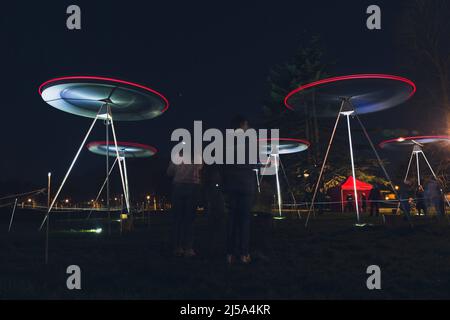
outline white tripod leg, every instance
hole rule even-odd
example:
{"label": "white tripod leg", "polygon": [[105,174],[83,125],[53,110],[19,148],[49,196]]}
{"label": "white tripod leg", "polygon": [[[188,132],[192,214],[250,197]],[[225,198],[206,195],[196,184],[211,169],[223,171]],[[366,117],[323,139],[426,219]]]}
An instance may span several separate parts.
{"label": "white tripod leg", "polygon": [[[384,174],[398,200],[400,197],[385,167],[382,160],[375,147],[364,125],[358,115],[359,114],[355,114],[355,116],[359,123],[362,129],[364,134],[370,145],[373,151],[376,156],[378,163]],[[412,228],[412,224],[409,215],[406,215],[407,218]],[[409,169],[412,160],[412,156],[411,154],[410,163],[408,169],[407,175],[408,175]],[[399,210],[400,206],[400,201],[398,204],[397,211]],[[405,181],[407,177],[407,176],[406,176]],[[384,215],[383,218],[384,220]]]}
{"label": "white tripod leg", "polygon": [[279,166],[278,162],[279,158],[279,155],[276,154],[272,155],[274,159],[276,175],[277,193],[278,203],[279,217],[283,216],[282,215],[282,202],[280,186],[279,177]]}
{"label": "white tripod leg", "polygon": [[[106,184],[107,184],[108,178],[111,174],[114,168],[116,163],[117,163],[117,159],[116,158],[112,165],[108,173],[108,175],[105,179],[100,189],[94,202],[95,203],[97,202],[100,197],[101,194]],[[88,219],[89,219],[91,215],[93,210],[91,210],[87,218]]]}
{"label": "white tripod leg", "polygon": [[125,196],[126,206],[127,204],[127,209],[128,213],[130,213],[130,209],[128,197],[125,184],[123,171],[119,153],[117,140],[115,130],[114,124],[112,116],[111,117],[111,125],[114,141],[116,152],[116,156],[118,160],[118,162],[123,191]]}
{"label": "white tripod leg", "polygon": [[127,167],[126,162],[126,158],[127,157],[123,156],[123,160],[124,170],[125,184],[127,196],[126,199],[128,199],[127,207],[129,208],[130,206],[129,204],[130,194],[128,180]]}
{"label": "white tripod leg", "polygon": [[358,197],[358,195],[356,185],[356,178],[354,160],[352,142],[351,130],[350,123],[350,114],[346,114],[347,119],[347,123],[349,142],[351,161],[351,163],[353,179],[353,183],[355,200],[355,205],[358,224],[360,221]]}
{"label": "white tripod leg", "polygon": [[345,102],[344,100],[343,100],[335,123],[329,143],[327,149],[318,178],[316,183],[314,192],[310,207],[308,211],[308,215],[305,223],[305,227],[307,227],[312,210],[314,210],[314,204],[315,200],[323,174],[328,157],[334,138],[337,128]]}
{"label": "white tripod leg", "polygon": [[259,178],[259,169],[254,169],[256,177],[258,192],[259,193],[261,193],[260,183]]}
{"label": "white tripod leg", "polygon": [[[280,166],[280,167],[282,171],[291,196],[293,201],[294,207],[295,208],[297,208],[297,202],[295,196],[293,192],[288,178],[282,162],[280,157],[279,156]],[[297,215],[301,220],[301,213],[299,209],[297,209]]]}
{"label": "white tripod leg", "polygon": [[267,171],[267,169],[271,163],[270,156],[268,157],[270,158],[268,158],[266,163],[263,168],[261,173],[261,177],[259,181],[260,185],[261,184],[265,175]]}
{"label": "white tripod leg", "polygon": [[74,166],[92,130],[98,118],[99,113],[97,113],[91,125],[88,130],[88,131],[79,148],[61,184],[54,198],[53,199],[51,204],[39,228],[39,230],[41,230],[51,211],[54,205],[57,200],[60,193],[64,185]]}
{"label": "white tripod leg", "polygon": [[15,201],[11,216],[9,225],[8,232],[10,232],[12,225],[13,221],[16,208],[18,199],[16,197]]}
{"label": "white tripod leg", "polygon": [[414,155],[414,149],[411,154],[409,162],[406,173],[404,180],[405,184],[407,180],[409,175],[410,170],[412,163],[412,162]]}
{"label": "white tripod leg", "polygon": [[419,154],[420,153],[416,152],[416,161],[417,171],[418,185],[421,185],[420,167],[419,160]]}

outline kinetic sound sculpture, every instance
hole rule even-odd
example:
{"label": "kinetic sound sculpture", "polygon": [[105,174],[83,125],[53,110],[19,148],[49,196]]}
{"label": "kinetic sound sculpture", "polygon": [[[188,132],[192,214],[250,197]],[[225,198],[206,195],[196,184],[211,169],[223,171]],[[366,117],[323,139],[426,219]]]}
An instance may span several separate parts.
{"label": "kinetic sound sculpture", "polygon": [[[116,157],[110,169],[107,176],[100,189],[94,202],[97,202],[106,184],[108,183],[109,177],[118,161],[122,162],[123,170],[123,177],[121,173],[121,180],[125,190],[124,195],[128,213],[130,211],[130,195],[126,159],[129,158],[149,158],[155,155],[158,151],[154,147],[138,143],[126,142],[117,142],[117,148],[114,142],[98,141],[87,144],[88,150],[98,155]],[[116,158],[117,151],[119,154],[119,158]],[[92,212],[91,210],[88,217],[89,218]]]}
{"label": "kinetic sound sculpture", "polygon": [[[450,136],[417,136],[413,137],[402,137],[395,139],[387,140],[380,143],[380,148],[387,150],[412,150],[409,162],[404,180],[406,182],[408,178],[412,165],[414,158],[415,158],[416,167],[417,173],[417,183],[419,187],[421,184],[421,177],[420,156],[422,156],[425,161],[435,180],[439,183],[439,180],[428,159],[423,150],[423,147],[430,145],[445,145],[450,146]],[[442,192],[447,203],[450,207],[450,203],[449,201],[443,192],[441,187],[441,192]]]}
{"label": "kinetic sound sculpture", "polygon": [[[114,121],[138,121],[152,119],[164,113],[168,108],[169,102],[161,93],[142,85],[126,81],[104,77],[86,76],[70,76],[52,79],[43,83],[39,88],[39,93],[45,102],[60,110],[80,116],[94,119],[85,136],[67,172],[50,205],[40,228],[42,228],[50,213],[68,177],[96,122],[100,119],[104,121],[106,128],[106,138],[105,145],[110,145],[109,127],[111,126],[115,149],[114,150],[121,177],[124,177],[123,168],[115,130]],[[107,207],[109,212],[110,207],[109,198],[109,159],[110,148],[106,148]],[[125,184],[123,180],[123,192],[127,194]]]}
{"label": "kinetic sound sculpture", "polygon": [[[320,80],[300,87],[287,95],[284,102],[286,107],[291,110],[302,111],[314,104],[318,107],[316,112],[319,117],[337,116],[336,120],[314,192],[306,223],[307,227],[311,212],[314,208],[315,199],[338,124],[341,116],[346,116],[350,155],[350,162],[352,170],[352,176],[356,179],[350,120],[350,116],[355,116],[362,128],[365,135],[377,157],[379,163],[389,181],[391,181],[372,142],[364,126],[359,117],[360,114],[367,114],[387,110],[404,102],[413,96],[416,91],[416,85],[408,79],[396,76],[380,74],[358,74],[356,75],[342,76]],[[357,191],[354,184],[357,221],[360,222],[360,218]],[[391,183],[394,193],[395,189]]]}
{"label": "kinetic sound sculpture", "polygon": [[[261,152],[264,154],[269,156],[268,160],[262,171],[261,176],[266,175],[266,170],[269,164],[273,162],[275,169],[276,182],[277,190],[277,194],[279,217],[280,219],[282,216],[282,201],[280,183],[279,174],[279,170],[281,166],[284,176],[295,205],[296,201],[295,197],[290,187],[284,167],[281,161],[280,155],[292,154],[301,152],[305,151],[309,148],[310,144],[308,141],[299,139],[287,138],[277,138],[278,143],[275,150],[273,149],[271,141],[274,139],[260,139]],[[260,185],[260,181],[258,181],[258,189]]]}

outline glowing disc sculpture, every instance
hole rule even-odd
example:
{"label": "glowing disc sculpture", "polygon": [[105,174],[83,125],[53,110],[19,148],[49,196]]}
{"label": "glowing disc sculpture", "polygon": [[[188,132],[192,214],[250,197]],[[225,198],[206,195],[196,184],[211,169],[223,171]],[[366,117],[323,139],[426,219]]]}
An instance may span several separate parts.
{"label": "glowing disc sculpture", "polygon": [[[151,146],[143,144],[130,142],[117,142],[117,148],[114,142],[107,143],[106,141],[94,141],[86,145],[87,149],[93,153],[103,156],[116,157],[117,151],[119,154],[119,158],[116,158],[111,167],[107,176],[100,189],[94,202],[97,202],[117,162],[120,161],[123,165],[123,175],[121,178],[125,185],[125,200],[127,207],[129,213],[130,209],[130,196],[126,158],[149,158],[153,156],[157,153],[157,149]],[[88,217],[89,218],[92,212],[91,210]]]}
{"label": "glowing disc sculpture", "polygon": [[[294,195],[289,185],[289,180],[288,182],[287,176],[280,158],[280,155],[285,155],[297,153],[305,151],[309,148],[310,142],[301,139],[285,138],[277,139],[278,144],[272,144],[273,139],[263,139],[259,140],[259,144],[261,149],[260,151],[264,154],[270,156],[266,164],[262,170],[261,176],[264,176],[268,166],[273,163],[275,167],[275,173],[277,190],[277,194],[278,210],[279,214],[278,218],[282,218],[282,201],[280,183],[279,174],[279,170],[281,166],[284,176],[289,187],[290,191],[292,197],[294,202],[294,207],[296,204],[296,200]],[[258,181],[258,185],[260,185],[260,181]]]}
{"label": "glowing disc sculpture", "polygon": [[106,143],[106,141],[96,141],[88,144],[87,145],[88,150],[96,154],[105,156],[109,154],[115,157],[116,150],[118,150],[121,157],[128,158],[148,158],[153,156],[157,153],[157,149],[151,146],[143,144],[130,142],[117,142],[117,149],[113,142]]}
{"label": "glowing disc sculpture", "polygon": [[[110,168],[109,164],[110,152],[116,157],[121,177],[124,194],[127,195],[124,177],[124,172],[118,145],[114,121],[138,121],[152,119],[161,115],[168,109],[169,102],[163,95],[155,90],[140,84],[112,78],[92,76],[69,76],[51,79],[41,84],[38,90],[43,100],[53,107],[72,114],[94,119],[87,132],[68,170],[48,209],[47,213],[40,227],[42,228],[78,158],[97,120],[103,120],[106,128],[106,146],[110,146],[110,126],[112,133],[115,149],[105,148],[106,168],[107,201],[108,215],[110,207],[109,184],[109,178]],[[130,210],[127,198],[128,210]]]}
{"label": "glowing disc sculpture", "polygon": [[[401,137],[384,141],[379,144],[380,148],[392,151],[400,150],[398,151],[412,150],[404,181],[407,182],[413,162],[415,158],[417,177],[417,183],[419,187],[422,182],[421,177],[420,156],[422,156],[426,163],[435,180],[439,183],[439,180],[428,159],[423,150],[424,146],[431,145],[450,146],[450,136],[440,136],[432,135],[428,136]],[[441,186],[441,191],[448,205],[450,206],[450,204]]]}
{"label": "glowing disc sculpture", "polygon": [[301,111],[306,107],[314,103],[319,106],[316,111],[318,116],[327,117],[335,117],[343,100],[347,99],[351,102],[354,112],[358,114],[365,114],[377,112],[389,109],[405,102],[416,93],[416,86],[411,80],[398,76],[379,74],[357,74],[330,78],[317,81],[299,87],[288,94],[285,98],[285,105],[288,109],[293,110]]}
{"label": "glowing disc sculpture", "polygon": [[158,92],[142,85],[122,80],[103,77],[85,76],[70,76],[57,78],[44,82],[39,88],[39,92],[45,102],[58,109],[76,115],[91,118],[95,118],[99,112],[106,114],[108,107],[110,112],[114,115],[114,120],[119,121],[138,121],[152,119],[160,115],[167,110],[169,104],[166,98]]}
{"label": "glowing disc sculpture", "polygon": [[[377,112],[389,109],[407,101],[416,91],[416,85],[410,80],[399,76],[380,74],[357,74],[324,79],[301,86],[288,94],[285,98],[284,102],[286,109],[303,112],[312,105],[316,107],[315,111],[318,116],[324,117],[337,116],[336,120],[315,188],[313,198],[306,223],[306,227],[311,213],[314,209],[314,203],[326,163],[341,115],[346,116],[352,174],[356,179],[350,120],[350,116],[356,117],[363,130],[365,135],[377,157],[380,165],[389,181],[390,179],[367,132],[358,115]],[[354,185],[355,194],[356,212],[358,225],[360,221],[357,190]]]}

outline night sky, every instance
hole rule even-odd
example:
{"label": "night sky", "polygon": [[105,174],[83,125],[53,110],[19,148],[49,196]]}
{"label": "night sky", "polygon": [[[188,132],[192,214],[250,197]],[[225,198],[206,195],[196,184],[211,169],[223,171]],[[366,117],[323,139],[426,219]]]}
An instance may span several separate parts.
{"label": "night sky", "polygon": [[[375,1],[175,1],[97,1],[47,1],[2,3],[0,32],[1,38],[2,86],[1,123],[2,155],[0,159],[1,181],[21,181],[45,186],[47,172],[52,171],[56,180],[60,181],[76,151],[91,121],[55,109],[43,102],[37,91],[40,84],[50,78],[69,75],[94,75],[114,77],[147,85],[163,93],[170,100],[170,108],[163,116],[147,121],[131,123],[116,123],[119,140],[140,142],[153,145],[160,150],[159,159],[136,160],[137,164],[128,163],[136,185],[142,186],[152,176],[150,172],[169,157],[171,131],[176,128],[191,128],[194,120],[203,120],[208,127],[226,127],[235,113],[243,113],[256,122],[261,116],[261,107],[267,91],[266,80],[270,68],[291,58],[305,34],[320,34],[328,56],[336,62],[334,75],[354,73],[389,73],[402,75],[396,63],[401,59],[395,50],[394,30],[402,5],[401,1],[376,1],[382,8],[382,31],[369,31],[366,27],[366,8]],[[85,151],[74,171],[73,189],[84,178],[84,187],[98,184],[104,171],[104,159]],[[66,27],[66,7],[71,4],[80,5],[82,12],[82,31],[69,31]],[[381,118],[384,126],[396,126],[395,122],[385,115],[364,116],[370,128],[376,128]],[[104,140],[104,126],[98,124],[91,140]],[[395,109],[398,116],[408,108],[407,103]]]}

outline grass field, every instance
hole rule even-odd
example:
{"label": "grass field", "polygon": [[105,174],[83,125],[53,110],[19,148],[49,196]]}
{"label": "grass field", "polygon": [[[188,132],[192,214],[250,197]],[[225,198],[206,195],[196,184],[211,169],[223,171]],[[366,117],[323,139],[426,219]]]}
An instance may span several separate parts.
{"label": "grass field", "polygon": [[[200,256],[190,259],[172,257],[170,246],[170,216],[166,214],[151,215],[148,226],[146,221],[137,221],[135,231],[121,236],[115,223],[110,236],[101,221],[92,221],[87,225],[68,221],[71,215],[59,214],[53,218],[50,236],[50,263],[44,264],[45,232],[37,233],[37,227],[42,217],[40,214],[18,211],[12,232],[7,234],[9,211],[3,211],[1,221],[0,298],[5,299],[21,298],[32,299],[83,299],[87,298],[112,299],[415,299],[450,298],[450,227],[447,222],[423,217],[415,218],[413,229],[402,223],[395,227],[382,226],[381,218],[364,219],[372,226],[358,228],[353,226],[354,216],[338,214],[328,214],[312,219],[308,229],[304,229],[304,220],[293,219],[275,220],[265,217],[254,217],[252,224],[252,254],[255,260],[250,266],[237,265],[229,267],[225,264],[224,249],[225,238],[223,223],[212,227],[205,215],[199,215],[196,221],[196,246]],[[382,274],[382,290],[370,291],[366,288],[366,268],[370,265],[380,265]],[[66,267],[74,264],[80,266],[82,274],[82,290],[66,290]],[[103,229],[102,233],[62,232],[71,229]]]}

